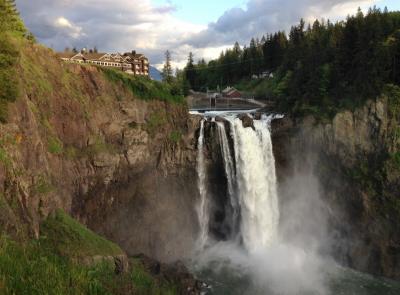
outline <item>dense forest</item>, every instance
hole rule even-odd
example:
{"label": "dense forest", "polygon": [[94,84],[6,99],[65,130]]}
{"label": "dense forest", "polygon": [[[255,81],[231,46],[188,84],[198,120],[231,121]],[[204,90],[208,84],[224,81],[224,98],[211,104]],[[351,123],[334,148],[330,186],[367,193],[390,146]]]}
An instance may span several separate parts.
{"label": "dense forest", "polygon": [[[365,14],[359,9],[356,15],[348,16],[346,20],[335,23],[329,21],[319,20],[307,25],[302,19],[298,25],[292,27],[288,35],[282,31],[264,36],[260,39],[252,39],[249,46],[241,48],[237,42],[233,48],[221,53],[220,57],[207,63],[203,59],[195,64],[191,53],[184,72],[189,87],[195,90],[215,89],[219,86],[235,85],[243,89],[257,89],[256,96],[276,101],[281,110],[295,113],[314,112],[333,114],[339,109],[355,107],[367,99],[378,96],[387,84],[400,84],[400,12],[382,11],[374,7]],[[263,78],[256,80],[254,75],[259,76],[263,73]]]}

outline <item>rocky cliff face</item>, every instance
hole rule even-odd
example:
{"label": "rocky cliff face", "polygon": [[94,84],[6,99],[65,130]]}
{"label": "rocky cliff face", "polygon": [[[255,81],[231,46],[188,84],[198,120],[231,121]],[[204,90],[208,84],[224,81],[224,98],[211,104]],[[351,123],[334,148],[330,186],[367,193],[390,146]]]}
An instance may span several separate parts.
{"label": "rocky cliff face", "polygon": [[198,225],[193,205],[197,198],[195,163],[196,159],[195,144],[195,131],[198,127],[198,118],[190,118],[184,105],[153,100],[145,101],[137,99],[123,84],[107,80],[101,70],[94,67],[62,64],[51,51],[36,45],[29,45],[22,51],[18,71],[20,75],[21,91],[19,99],[8,106],[8,122],[0,126],[0,228],[15,236],[39,236],[41,221],[55,209],[62,208],[96,231],[121,245],[130,254],[143,253],[167,262],[185,256],[194,240]]}
{"label": "rocky cliff face", "polygon": [[400,224],[400,186],[399,135],[398,131],[400,120],[393,105],[395,98],[385,95],[376,101],[370,101],[363,107],[352,112],[346,111],[337,114],[332,121],[324,123],[318,122],[311,116],[295,120],[289,118],[273,121],[273,132],[276,158],[278,163],[278,174],[282,182],[290,172],[294,157],[302,165],[312,162],[314,171],[321,184],[321,194],[326,203],[329,227],[330,251],[342,263],[363,271],[398,279],[400,278],[400,233],[398,229]]}

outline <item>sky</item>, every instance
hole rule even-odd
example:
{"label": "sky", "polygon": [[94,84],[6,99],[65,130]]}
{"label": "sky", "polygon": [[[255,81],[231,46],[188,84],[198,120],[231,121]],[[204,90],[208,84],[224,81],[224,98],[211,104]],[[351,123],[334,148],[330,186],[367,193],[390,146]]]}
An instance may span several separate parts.
{"label": "sky", "polygon": [[173,66],[182,68],[185,64],[189,52],[193,52],[196,59],[204,58],[208,60],[218,57],[221,51],[233,45],[236,40],[242,45],[248,44],[250,39],[280,30],[288,30],[302,18],[309,22],[319,18],[328,18],[334,21],[343,19],[349,14],[354,14],[360,6],[364,11],[375,5],[382,8],[387,6],[389,10],[400,10],[400,0],[84,0],[16,0],[17,5],[26,24],[40,42],[57,50],[62,50],[67,47],[86,48],[96,47],[102,52],[123,52],[135,50],[148,56],[152,65],[161,68],[164,60],[164,52],[169,49],[172,54]]}

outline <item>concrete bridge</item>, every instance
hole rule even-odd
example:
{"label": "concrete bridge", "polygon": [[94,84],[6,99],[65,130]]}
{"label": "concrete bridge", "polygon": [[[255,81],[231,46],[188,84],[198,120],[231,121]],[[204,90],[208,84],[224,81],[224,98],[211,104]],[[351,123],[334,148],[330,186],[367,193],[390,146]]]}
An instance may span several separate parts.
{"label": "concrete bridge", "polygon": [[240,98],[227,98],[221,97],[215,98],[211,100],[206,94],[198,93],[194,95],[187,97],[188,106],[190,111],[203,113],[213,111],[240,111],[253,110],[268,107],[269,103],[266,101],[260,101],[252,99]]}

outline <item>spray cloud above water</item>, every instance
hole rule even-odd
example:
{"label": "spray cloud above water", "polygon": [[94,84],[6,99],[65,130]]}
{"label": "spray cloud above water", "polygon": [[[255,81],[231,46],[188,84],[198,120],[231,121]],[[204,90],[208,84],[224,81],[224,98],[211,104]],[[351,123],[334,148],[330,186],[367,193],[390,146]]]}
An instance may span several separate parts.
{"label": "spray cloud above water", "polygon": [[[253,121],[253,126],[245,128],[240,118],[230,115],[224,117],[225,121],[212,123],[218,131],[228,188],[231,214],[226,215],[235,218],[231,222],[240,222],[239,231],[226,241],[213,241],[209,239],[206,246],[195,259],[198,269],[203,270],[212,269],[213,273],[225,280],[231,276],[236,277],[240,280],[246,278],[239,289],[229,291],[236,294],[328,294],[327,278],[333,275],[333,261],[328,258],[323,258],[319,253],[321,246],[326,246],[325,236],[326,224],[323,210],[324,206],[319,195],[318,181],[313,175],[311,166],[302,166],[297,169],[287,178],[278,193],[278,187],[270,129],[272,116]],[[206,223],[201,218],[209,218],[205,212],[199,216],[201,225]],[[222,132],[230,136],[231,144],[224,137]],[[207,228],[202,228],[201,233],[207,232]],[[204,141],[204,125],[201,137]],[[211,194],[204,194],[211,198]]]}

